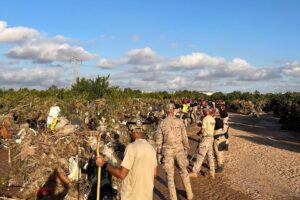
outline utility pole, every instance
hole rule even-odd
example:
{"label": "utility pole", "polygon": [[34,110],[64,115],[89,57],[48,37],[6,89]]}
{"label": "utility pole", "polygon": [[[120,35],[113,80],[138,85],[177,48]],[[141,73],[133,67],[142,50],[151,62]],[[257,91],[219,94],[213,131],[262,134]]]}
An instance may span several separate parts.
{"label": "utility pole", "polygon": [[73,75],[72,84],[75,84],[76,83],[76,79],[77,79],[79,75],[78,70],[78,65],[81,64],[82,64],[82,59],[79,58],[81,57],[75,56],[71,56],[70,61],[73,71]]}

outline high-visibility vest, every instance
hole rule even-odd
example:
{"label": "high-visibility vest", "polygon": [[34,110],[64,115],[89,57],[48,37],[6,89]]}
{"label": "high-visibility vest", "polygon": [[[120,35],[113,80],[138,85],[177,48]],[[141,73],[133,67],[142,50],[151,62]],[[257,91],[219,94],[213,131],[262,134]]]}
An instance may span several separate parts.
{"label": "high-visibility vest", "polygon": [[188,112],[189,107],[188,104],[183,104],[182,112]]}

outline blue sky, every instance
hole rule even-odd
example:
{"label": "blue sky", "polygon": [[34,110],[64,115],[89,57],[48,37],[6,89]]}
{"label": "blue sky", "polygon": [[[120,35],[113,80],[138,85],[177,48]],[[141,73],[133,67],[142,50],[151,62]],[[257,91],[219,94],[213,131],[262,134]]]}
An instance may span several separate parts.
{"label": "blue sky", "polygon": [[[54,83],[64,88],[69,85],[71,73],[68,52],[58,56],[59,49],[67,45],[66,51],[70,51],[72,55],[81,56],[84,61],[79,67],[80,76],[94,77],[98,75],[104,75],[111,74],[111,82],[122,87],[130,87],[146,90],[175,90],[182,89],[209,90],[228,92],[234,90],[245,90],[250,91],[259,90],[263,92],[300,91],[298,87],[300,75],[300,1],[294,0],[253,0],[243,1],[233,0],[197,1],[85,1],[27,1],[1,0],[0,5],[0,20],[6,24],[0,33],[0,84],[4,87],[16,87],[45,88]],[[54,38],[58,35],[65,39],[59,41]],[[33,46],[39,52],[32,53]],[[51,77],[45,78],[45,74],[51,73]],[[19,35],[29,35],[20,39]],[[25,27],[27,30],[20,30],[19,27]],[[27,76],[29,72],[33,77]],[[15,34],[15,38],[10,38]]]}

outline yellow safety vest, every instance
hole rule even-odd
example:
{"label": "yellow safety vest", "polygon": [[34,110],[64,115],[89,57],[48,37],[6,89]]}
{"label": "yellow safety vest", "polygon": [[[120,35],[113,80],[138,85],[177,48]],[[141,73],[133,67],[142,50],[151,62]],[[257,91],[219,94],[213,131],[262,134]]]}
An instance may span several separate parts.
{"label": "yellow safety vest", "polygon": [[188,104],[183,104],[182,112],[183,110],[183,112],[187,112],[189,107]]}

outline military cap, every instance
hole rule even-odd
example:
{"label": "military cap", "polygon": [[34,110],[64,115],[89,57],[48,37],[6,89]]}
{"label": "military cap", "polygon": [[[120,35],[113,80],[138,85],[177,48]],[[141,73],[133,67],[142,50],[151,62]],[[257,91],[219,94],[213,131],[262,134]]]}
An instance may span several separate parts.
{"label": "military cap", "polygon": [[168,103],[164,108],[165,111],[167,112],[171,112],[175,109],[175,105],[172,103]]}

